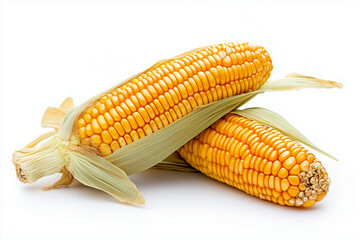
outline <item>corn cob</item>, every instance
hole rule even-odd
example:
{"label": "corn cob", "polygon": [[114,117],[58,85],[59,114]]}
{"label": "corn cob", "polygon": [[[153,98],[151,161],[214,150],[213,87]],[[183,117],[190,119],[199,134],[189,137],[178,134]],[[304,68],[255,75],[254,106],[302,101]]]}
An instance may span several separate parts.
{"label": "corn cob", "polygon": [[43,177],[62,172],[62,177],[46,190],[70,184],[74,178],[86,185],[107,192],[120,201],[139,204],[144,204],[144,198],[127,176],[147,169],[157,164],[207,127],[233,109],[242,105],[258,94],[268,91],[290,90],[309,87],[322,88],[341,87],[338,83],[295,74],[278,81],[273,81],[261,87],[269,77],[272,67],[270,56],[264,48],[247,44],[230,43],[216,45],[191,51],[169,60],[163,60],[142,73],[134,76],[109,90],[100,93],[74,108],[71,98],[66,99],[58,108],[48,107],[40,125],[56,129],[41,135],[23,148],[14,152],[13,160],[19,180],[25,183],[32,183]]}
{"label": "corn cob", "polygon": [[198,106],[203,105],[232,96],[253,91],[262,86],[269,77],[272,67],[270,56],[263,47],[246,44],[229,43],[210,46],[181,56],[173,60],[164,63],[142,74],[126,84],[121,86],[106,94],[86,109],[77,121],[77,128],[82,144],[91,146],[102,156],[107,156],[118,149],[127,145],[136,140],[144,137],[166,126],[192,111]]}
{"label": "corn cob", "polygon": [[[158,63],[142,73],[134,76],[122,83],[93,97],[73,109],[72,99],[68,99],[58,108],[47,108],[42,121],[42,126],[56,129],[40,136],[23,148],[16,151],[13,155],[13,160],[19,180],[25,183],[32,183],[45,176],[61,172],[63,177],[47,189],[70,184],[74,178],[86,185],[105,191],[121,201],[143,204],[145,200],[127,176],[151,167],[163,159],[204,128],[235,107],[242,104],[263,91],[257,91],[269,77],[272,67],[270,56],[263,47],[242,43],[227,43],[197,49]],[[169,147],[155,153],[153,145],[177,133],[181,129],[189,129],[182,139],[161,144]],[[205,114],[208,119],[201,122],[206,126],[189,130],[191,120]],[[49,139],[38,147],[35,146],[45,139]],[[194,111],[197,106],[208,105]],[[250,93],[243,97],[240,93]],[[140,154],[138,148],[143,150]]]}
{"label": "corn cob", "polygon": [[329,189],[330,180],[326,171],[319,160],[311,153],[299,144],[276,130],[235,114],[228,114],[177,150],[181,156],[193,167],[210,177],[246,192],[251,195],[283,205],[308,207],[323,199]]}

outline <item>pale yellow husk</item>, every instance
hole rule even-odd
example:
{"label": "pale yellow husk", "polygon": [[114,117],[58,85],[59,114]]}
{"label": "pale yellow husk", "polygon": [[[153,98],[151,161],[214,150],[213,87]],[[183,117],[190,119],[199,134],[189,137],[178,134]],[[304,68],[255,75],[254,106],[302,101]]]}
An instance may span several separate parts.
{"label": "pale yellow husk", "polygon": [[[339,83],[293,74],[280,80],[267,82],[263,87],[256,91],[249,93],[235,96],[205,105],[197,108],[192,112],[160,130],[119,149],[110,155],[104,158],[91,153],[79,144],[75,124],[80,114],[103,95],[114,88],[109,89],[95,96],[77,107],[71,109],[72,101],[67,99],[59,109],[49,108],[43,119],[42,126],[56,128],[56,133],[47,134],[53,137],[38,147],[35,145],[48,136],[42,136],[26,147],[15,152],[13,159],[20,180],[31,183],[42,177],[59,172],[63,173],[63,177],[56,183],[45,190],[51,189],[61,185],[69,185],[72,181],[73,177],[84,184],[106,192],[110,194],[120,201],[138,204],[144,204],[144,198],[127,176],[142,171],[154,166],[176,151],[180,147],[227,113],[241,106],[258,94],[268,91],[275,91],[292,90],[311,87],[316,88],[327,88],[342,87]],[[138,76],[139,74],[125,80],[123,84]],[[64,117],[63,111],[70,110]],[[154,65],[152,68],[163,62]]]}

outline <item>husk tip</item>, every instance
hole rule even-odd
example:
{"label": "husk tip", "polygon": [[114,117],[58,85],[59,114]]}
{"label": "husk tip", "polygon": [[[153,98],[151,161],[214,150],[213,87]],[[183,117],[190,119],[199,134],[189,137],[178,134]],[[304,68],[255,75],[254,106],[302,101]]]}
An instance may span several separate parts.
{"label": "husk tip", "polygon": [[145,205],[145,201],[146,203],[144,196],[140,193],[138,193],[136,198],[132,201],[132,203],[140,205]]}
{"label": "husk tip", "polygon": [[337,89],[338,88],[342,88],[343,86],[343,84],[339,82],[335,82],[336,84]]}
{"label": "husk tip", "polygon": [[308,76],[296,73],[292,72],[294,73],[290,73],[286,75],[286,78],[304,78],[317,80],[324,83],[329,85],[329,87],[343,88],[343,84],[339,82],[333,81],[329,81],[320,79],[310,76]]}

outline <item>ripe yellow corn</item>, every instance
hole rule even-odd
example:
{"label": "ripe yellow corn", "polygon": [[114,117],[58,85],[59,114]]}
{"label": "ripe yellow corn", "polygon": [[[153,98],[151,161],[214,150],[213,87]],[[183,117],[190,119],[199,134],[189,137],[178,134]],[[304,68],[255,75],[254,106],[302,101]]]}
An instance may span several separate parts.
{"label": "ripe yellow corn", "polygon": [[299,144],[278,131],[252,120],[233,114],[228,114],[177,150],[181,156],[196,169],[213,178],[244,191],[251,195],[283,205],[308,207],[323,199],[329,188],[330,180],[325,169],[315,156]]}
{"label": "ripe yellow corn", "polygon": [[164,127],[202,105],[239,94],[253,91],[262,86],[269,77],[272,67],[270,56],[263,47],[247,44],[230,43],[210,46],[183,55],[173,60],[168,61],[144,73],[126,84],[121,86],[106,94],[81,114],[77,124],[77,128],[82,144],[92,146],[103,156],[109,155],[116,150],[134,141],[150,134]]}

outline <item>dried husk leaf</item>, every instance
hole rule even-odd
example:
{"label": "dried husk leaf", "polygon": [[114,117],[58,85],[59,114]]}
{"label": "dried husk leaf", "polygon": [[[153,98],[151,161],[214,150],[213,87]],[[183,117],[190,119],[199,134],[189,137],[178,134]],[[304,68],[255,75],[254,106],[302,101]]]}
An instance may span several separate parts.
{"label": "dried husk leaf", "polygon": [[42,119],[41,124],[42,128],[50,128],[59,129],[62,123],[67,112],[74,107],[73,100],[72,98],[68,97],[61,104],[59,108],[53,107],[48,107],[45,112]]}
{"label": "dried husk leaf", "polygon": [[81,149],[77,150],[73,149],[73,153],[68,155],[69,160],[67,166],[68,170],[77,180],[85,185],[101,190],[111,195],[120,201],[125,202],[139,204],[145,204],[145,199],[128,177],[124,171],[110,163],[103,158],[91,153],[85,152]]}
{"label": "dried husk leaf", "polygon": [[308,88],[342,88],[342,84],[338,82],[325,80],[309,76],[307,76],[295,73],[290,73],[285,77],[281,79],[266,82],[261,88],[261,90],[266,91],[275,91],[294,90]]}
{"label": "dried husk leaf", "polygon": [[66,186],[71,185],[74,179],[73,175],[64,167],[60,172],[62,174],[60,179],[52,185],[47,187],[43,187],[42,190],[46,191],[57,188],[58,187]]}
{"label": "dried husk leaf", "polygon": [[74,103],[72,98],[69,97],[65,99],[61,104],[59,108],[61,110],[66,113],[71,109],[74,107]]}
{"label": "dried husk leaf", "polygon": [[41,126],[44,128],[52,128],[56,129],[60,128],[62,121],[64,118],[66,114],[67,113],[63,111],[59,108],[52,107],[48,107],[46,110],[41,122]]}

